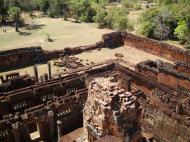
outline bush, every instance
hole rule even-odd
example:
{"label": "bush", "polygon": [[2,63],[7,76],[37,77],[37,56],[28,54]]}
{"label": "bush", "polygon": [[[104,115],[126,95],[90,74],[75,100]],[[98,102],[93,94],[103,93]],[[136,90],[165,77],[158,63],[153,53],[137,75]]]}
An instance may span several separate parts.
{"label": "bush", "polygon": [[129,22],[127,16],[128,16],[128,12],[127,9],[123,8],[121,9],[115,9],[114,14],[114,18],[115,20],[113,22],[114,28],[118,30],[123,31],[131,30],[132,28],[132,26]]}
{"label": "bush", "polygon": [[49,5],[49,1],[47,0],[37,0],[38,2],[38,8],[45,13],[48,11]]}
{"label": "bush", "polygon": [[115,27],[117,30],[124,31],[132,30],[133,28],[131,24],[129,22],[127,17],[126,16],[123,16],[119,17],[115,23]]}
{"label": "bush", "polygon": [[139,20],[140,25],[140,29],[139,30],[140,34],[145,35],[147,37],[155,37],[153,36],[154,32],[154,29],[156,25],[155,22],[155,17],[159,15],[158,14],[159,10],[156,8],[152,8],[148,9],[144,12],[142,14]]}
{"label": "bush", "polygon": [[128,0],[123,0],[123,4],[125,8],[133,10],[140,10],[141,9],[141,5],[138,0],[132,0],[134,1]]}
{"label": "bush", "polygon": [[70,11],[72,11],[76,18],[77,19],[79,19],[84,22],[93,22],[93,18],[96,14],[96,10],[93,6],[93,5],[92,1],[86,0],[71,0],[69,1],[69,5]]}
{"label": "bush", "polygon": [[100,7],[99,7],[97,11],[96,17],[95,15],[93,18],[93,20],[99,24],[99,28],[107,27],[106,26],[106,24],[105,19],[107,15],[107,12],[104,8]]}
{"label": "bush", "polygon": [[190,41],[187,41],[184,46],[185,48],[190,49]]}
{"label": "bush", "polygon": [[107,10],[100,8],[99,10],[98,8],[97,14],[94,18],[97,23],[99,23],[99,26],[100,28],[105,27],[112,29],[116,29],[121,31],[125,31],[130,30],[132,29],[132,25],[129,22],[127,17],[128,15],[128,10],[127,12],[126,8],[112,8]]}

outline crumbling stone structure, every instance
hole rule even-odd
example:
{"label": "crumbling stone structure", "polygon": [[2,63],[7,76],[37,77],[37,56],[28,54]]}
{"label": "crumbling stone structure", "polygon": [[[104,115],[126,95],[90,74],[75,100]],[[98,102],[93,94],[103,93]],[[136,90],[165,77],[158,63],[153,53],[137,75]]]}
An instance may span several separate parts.
{"label": "crumbling stone structure", "polygon": [[[41,56],[48,60],[54,58],[76,54],[86,51],[107,47],[112,48],[109,44],[116,46],[128,45],[153,54],[157,54],[171,60],[177,60],[176,65],[158,61],[149,61],[138,64],[134,70],[128,68],[124,61],[120,59],[116,60],[110,60],[102,63],[86,66],[76,70],[74,69],[66,73],[56,75],[52,75],[51,70],[51,64],[48,64],[48,69],[47,74],[42,79],[38,77],[36,68],[35,78],[28,75],[21,76],[17,73],[11,73],[6,77],[0,76],[1,83],[0,86],[0,141],[5,142],[37,142],[39,141],[52,142],[59,140],[61,136],[79,127],[83,127],[83,121],[89,135],[89,141],[100,141],[104,139],[127,139],[136,140],[140,138],[140,130],[142,130],[143,140],[148,140],[176,142],[190,142],[190,122],[189,118],[190,114],[189,85],[189,78],[190,70],[189,66],[190,60],[189,51],[181,49],[177,49],[173,46],[130,34],[126,33],[116,32],[117,33],[106,34],[101,42],[90,46],[77,47],[73,49],[68,48],[60,51],[46,51],[38,50]],[[3,52],[0,55],[1,67],[5,68],[10,66],[19,64],[32,63],[39,58],[34,54],[36,50],[30,49],[22,49]],[[97,79],[111,77],[116,82],[111,82],[106,85]],[[113,97],[110,93],[109,85],[114,84]],[[91,118],[91,114],[87,112],[97,113],[97,117],[102,119]],[[85,104],[93,108],[88,110]],[[7,59],[8,66],[4,64]],[[140,121],[140,112],[142,112],[142,116]],[[89,103],[89,98],[94,103]],[[122,131],[118,128],[120,128],[127,131]],[[103,136],[99,140],[98,136]],[[141,104],[139,106],[132,104]],[[24,55],[24,57],[19,56]]]}
{"label": "crumbling stone structure", "polygon": [[123,33],[123,37],[124,43],[125,45],[133,47],[146,52],[150,53],[166,58],[170,60],[181,61],[190,64],[190,51],[188,50],[182,49],[166,43],[164,43],[154,40],[139,36],[128,33]]}
{"label": "crumbling stone structure", "polygon": [[81,46],[73,48],[68,47],[63,50],[45,51],[40,47],[30,47],[24,48],[5,51],[1,51],[0,54],[0,71],[6,70],[15,67],[33,65],[37,63],[40,63],[45,62],[52,59],[53,58],[59,58],[59,57],[71,55],[78,54],[92,50],[103,48],[113,48],[125,45],[133,47],[143,51],[163,57],[168,59],[178,61],[189,66],[190,62],[190,51],[183,49],[164,43],[159,42],[154,40],[131,34],[130,33],[118,32],[114,32],[112,33],[106,34],[102,36],[102,40],[99,42],[95,44],[83,46]]}
{"label": "crumbling stone structure", "polygon": [[112,32],[114,33],[105,34],[102,36],[102,40],[104,44],[104,47],[113,48],[115,48],[123,45],[124,44],[123,37],[121,32]]}
{"label": "crumbling stone structure", "polygon": [[[121,97],[123,93],[114,94],[113,97],[105,95],[111,91],[102,91],[102,93],[94,93],[93,95],[97,103],[98,109],[93,109],[95,113],[99,114],[100,110],[104,108],[103,102],[107,102],[109,107],[111,103],[112,108],[118,108],[115,110],[109,109],[105,107],[106,111],[104,116],[111,116],[107,118],[114,118],[119,114],[117,121],[106,118],[104,121],[107,125],[101,124],[103,132],[102,134],[112,134],[118,136],[119,134],[115,133],[116,128],[124,128],[128,126],[128,120],[132,124],[139,124],[129,128],[138,128],[142,126],[144,132],[151,134],[153,139],[173,142],[177,140],[182,140],[186,142],[190,141],[189,117],[190,113],[189,106],[189,96],[184,92],[177,89],[158,82],[155,78],[146,75],[138,71],[131,70],[123,65],[121,60],[117,60],[115,61],[109,61],[102,64],[97,64],[90,68],[82,69],[74,73],[62,75],[62,77],[54,78],[50,80],[32,85],[13,91],[6,90],[0,97],[0,114],[1,118],[0,125],[0,137],[2,142],[13,142],[19,137],[20,141],[28,141],[33,142],[39,140],[52,142],[61,136],[83,125],[83,115],[82,111],[84,108],[86,103],[90,106],[95,103],[89,104],[87,100],[88,92],[92,94],[93,89],[96,85],[89,89],[88,88],[95,78],[102,77],[113,77],[116,82],[117,80],[120,89],[115,91],[129,92],[135,99],[134,102],[139,102],[142,109],[142,116],[141,125],[137,120],[137,116],[133,117],[128,114],[128,111],[133,112],[127,104],[123,109],[123,104],[128,103],[125,99]],[[96,117],[91,120],[85,118],[84,120],[90,124],[96,124]],[[92,130],[100,126],[94,125],[91,128],[88,124],[89,132],[93,132]],[[123,121],[127,119],[126,123],[118,123],[121,117]],[[87,114],[88,110],[89,109],[85,109],[84,117],[91,114]],[[105,96],[106,97],[104,101],[101,97],[98,100],[98,96]],[[110,103],[107,98],[111,97],[113,99]],[[120,101],[114,99],[116,95]],[[125,134],[129,134],[129,139],[132,133],[123,133]],[[120,113],[113,113],[118,110]],[[132,129],[135,131],[140,129]],[[109,132],[105,130],[108,128]],[[24,130],[27,134],[23,133]],[[133,119],[136,123],[133,123]]]}
{"label": "crumbling stone structure", "polygon": [[190,75],[190,64],[188,64],[184,62],[176,62],[176,69],[178,72],[182,72],[188,75]]}
{"label": "crumbling stone structure", "polygon": [[113,78],[97,78],[89,84],[88,91],[88,98],[86,102],[83,114],[84,118],[84,126],[87,132],[88,142],[93,142],[98,139],[99,139],[108,135],[114,136],[120,139],[120,141],[131,142],[138,142],[142,139],[141,130],[141,126],[140,122],[141,118],[141,108],[139,108],[139,104],[137,102],[136,97],[122,89],[119,89],[119,83]]}
{"label": "crumbling stone structure", "polygon": [[45,61],[45,55],[41,47],[26,47],[28,48],[12,49],[14,50],[2,51],[0,53],[0,71],[2,71],[13,68],[18,67],[16,68],[24,66],[32,65],[36,63],[40,63]]}
{"label": "crumbling stone structure", "polygon": [[1,76],[0,79],[1,80],[0,87],[0,91],[1,93],[14,90],[17,89],[29,86],[30,85],[36,84],[35,83],[35,82],[34,78],[27,74],[23,75],[19,75],[19,73],[17,72],[15,73],[13,73],[7,74],[5,78],[3,77],[5,76]]}
{"label": "crumbling stone structure", "polygon": [[[181,64],[174,65],[167,63],[165,63],[161,61],[153,62],[155,61],[147,61],[140,63],[136,66],[136,70],[139,72],[143,73],[145,75],[155,79],[159,82],[169,87],[176,88],[174,89],[181,90],[185,90],[190,92],[190,78],[188,72],[189,70],[184,68],[184,66],[181,67]],[[182,70],[188,71],[186,72],[182,72]],[[181,72],[178,71],[181,70]]]}

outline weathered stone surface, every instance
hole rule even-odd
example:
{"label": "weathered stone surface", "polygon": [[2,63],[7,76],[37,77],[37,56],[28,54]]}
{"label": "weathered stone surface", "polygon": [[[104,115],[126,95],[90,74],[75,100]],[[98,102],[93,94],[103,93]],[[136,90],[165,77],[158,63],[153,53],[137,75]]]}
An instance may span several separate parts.
{"label": "weathered stone surface", "polygon": [[188,64],[190,64],[190,51],[180,48],[174,46],[166,43],[161,42],[147,38],[128,33],[123,33],[123,37],[124,43],[126,46],[130,46],[146,52],[151,53],[156,55],[161,56],[170,60],[180,61],[185,62]]}
{"label": "weathered stone surface", "polygon": [[46,57],[44,52],[41,47],[26,47],[28,48],[23,48],[10,50],[6,51],[0,51],[0,71],[1,71],[12,68],[25,66],[30,65],[32,65],[36,63],[40,63],[46,60]]}
{"label": "weathered stone surface", "polygon": [[83,114],[84,118],[84,126],[86,129],[88,137],[88,142],[92,142],[97,139],[104,137],[108,135],[114,136],[119,138],[126,142],[130,141],[132,142],[136,142],[140,141],[141,137],[141,127],[140,123],[141,113],[141,108],[139,108],[139,105],[136,100],[136,97],[122,89],[119,88],[119,86],[118,82],[116,82],[114,78],[96,78],[89,84],[88,91],[88,98],[86,102]]}
{"label": "weathered stone surface", "polygon": [[[159,141],[180,142],[190,142],[190,121],[189,92],[190,57],[189,51],[177,48],[173,46],[127,33],[115,32],[104,35],[102,41],[96,44],[67,49],[59,51],[44,51],[40,48],[35,49],[31,48],[22,49],[0,52],[0,67],[4,66],[9,67],[19,64],[23,65],[40,61],[44,59],[48,60],[54,58],[63,57],[106,47],[113,48],[117,46],[128,45],[141,50],[164,57],[168,59],[178,61],[175,65],[158,61],[148,61],[137,65],[135,70],[129,69],[121,59],[115,60],[111,60],[97,64],[81,67],[80,69],[56,75],[51,75],[51,68],[49,64],[49,80],[47,74],[42,77],[42,82],[34,81],[34,79],[28,75],[19,75],[19,73],[12,73],[5,76],[0,76],[1,83],[0,88],[0,141],[5,142],[21,141],[26,142],[41,141],[52,142],[57,141],[59,129],[59,137],[82,126],[84,117],[84,125],[87,131],[89,141],[93,141],[97,139],[100,141],[107,141],[118,139],[115,141],[131,139],[132,142],[138,141],[141,137],[140,128],[148,134],[145,138],[155,139]],[[62,122],[59,127],[55,124],[59,120]],[[140,104],[143,110],[141,119],[141,110],[137,104]],[[77,67],[73,64],[69,63],[69,67]],[[34,136],[35,140],[31,139],[30,135]],[[82,111],[84,108],[84,116]],[[115,77],[113,79],[108,77]],[[112,135],[107,137],[106,135]]]}
{"label": "weathered stone surface", "polygon": [[[147,76],[157,80],[159,82],[165,85],[173,88],[177,90],[183,90],[190,91],[190,77],[188,74],[188,69],[187,69],[183,72],[179,72],[181,64],[179,66],[179,62],[177,65],[173,65],[165,62],[159,61],[155,62],[153,61],[149,61],[150,60],[137,64],[136,69],[139,72]],[[186,67],[188,66],[182,65]],[[187,93],[188,95],[188,92]]]}

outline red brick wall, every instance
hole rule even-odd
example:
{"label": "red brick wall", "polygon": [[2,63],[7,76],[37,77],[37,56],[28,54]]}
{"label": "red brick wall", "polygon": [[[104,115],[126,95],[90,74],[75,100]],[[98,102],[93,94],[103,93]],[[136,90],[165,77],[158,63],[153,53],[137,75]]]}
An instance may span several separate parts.
{"label": "red brick wall", "polygon": [[35,63],[35,53],[37,53],[38,52],[41,59],[44,58],[45,60],[45,55],[42,49],[40,48],[42,47],[30,47],[28,48],[16,49],[5,51],[1,51],[0,54],[0,70],[2,70],[6,68],[10,68],[18,66],[26,65],[27,64],[31,64]]}
{"label": "red brick wall", "polygon": [[176,68],[177,71],[182,72],[190,76],[190,68],[189,68],[185,66],[177,65]]}
{"label": "red brick wall", "polygon": [[179,89],[179,86],[183,86],[185,88],[190,90],[190,81],[186,79],[180,78],[171,74],[167,73],[168,72],[163,72],[155,73],[152,71],[147,69],[141,68],[139,69],[141,70],[135,69],[139,72],[140,72],[146,76],[152,78],[156,80],[162,84],[163,84],[170,87],[175,89]]}
{"label": "red brick wall", "polygon": [[131,46],[140,50],[142,50],[156,55],[161,56],[170,60],[176,60],[185,62],[190,64],[190,51],[181,48],[175,47],[175,46],[164,43],[154,40],[139,36],[128,33],[124,33],[123,36],[124,44],[130,46]]}
{"label": "red brick wall", "polygon": [[176,77],[166,73],[161,72],[163,73],[159,73],[158,76],[158,82],[159,82],[165,85],[175,89],[178,89],[178,78],[176,78]]}

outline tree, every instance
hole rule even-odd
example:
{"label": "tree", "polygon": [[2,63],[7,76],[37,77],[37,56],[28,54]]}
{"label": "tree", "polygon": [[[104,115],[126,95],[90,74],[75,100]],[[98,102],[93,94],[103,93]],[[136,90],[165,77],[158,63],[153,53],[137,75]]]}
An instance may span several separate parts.
{"label": "tree", "polygon": [[49,6],[49,0],[38,0],[38,4],[37,4],[40,10],[44,12],[45,14],[48,10]]}
{"label": "tree", "polygon": [[178,27],[176,28],[174,33],[180,40],[185,41],[188,33],[188,28],[186,22],[183,20],[178,22]]}
{"label": "tree", "polygon": [[162,18],[164,17],[157,16],[159,17],[156,17],[155,21],[156,25],[154,29],[154,34],[153,32],[154,38],[161,40],[165,39],[169,37],[170,29],[165,23],[165,21],[163,20],[166,20]]}
{"label": "tree", "polygon": [[10,16],[11,15],[14,19],[15,23],[15,31],[18,32],[19,32],[19,22],[20,20],[19,16],[20,18],[21,9],[18,7],[11,7],[8,12]]}
{"label": "tree", "polygon": [[87,0],[79,0],[80,4],[79,10],[78,11],[78,15],[80,20],[86,22],[93,22],[93,18],[96,14],[96,13],[95,9],[93,9],[91,1]]}
{"label": "tree", "polygon": [[141,5],[139,0],[122,0],[122,2],[125,8],[133,10],[137,10],[141,9]]}
{"label": "tree", "polygon": [[150,38],[153,38],[154,31],[155,25],[156,27],[155,21],[155,17],[158,16],[159,10],[156,8],[149,8],[151,9],[147,9],[145,12],[144,11],[140,17],[139,21],[140,25],[140,29],[139,30],[141,34],[146,36]]}
{"label": "tree", "polygon": [[105,9],[101,7],[99,9],[98,7],[97,14],[94,18],[97,23],[99,23],[99,26],[100,28],[107,27],[111,29],[116,29],[121,31],[125,31],[130,30],[133,28],[131,24],[129,22],[127,17],[128,13],[127,9],[125,8],[115,8]]}
{"label": "tree", "polygon": [[172,37],[173,33],[172,28],[173,30],[173,24],[175,21],[172,16],[171,12],[167,9],[164,7],[165,8],[160,8],[160,10],[157,16],[156,16],[154,21],[155,23],[154,33],[153,34],[154,38],[161,40],[168,39],[170,37]]}
{"label": "tree", "polygon": [[0,0],[0,9],[1,19],[3,19],[3,15],[4,5],[4,0]]}
{"label": "tree", "polygon": [[7,12],[8,10],[8,6],[6,2],[8,1],[5,0],[0,0],[0,11],[1,21],[2,23],[6,22],[6,18],[8,14]]}
{"label": "tree", "polygon": [[131,24],[130,26],[130,24],[127,17],[125,16],[121,16],[120,18],[119,16],[115,24],[115,28],[121,31],[125,31],[130,30],[133,28]]}
{"label": "tree", "polygon": [[57,17],[61,17],[64,16],[64,19],[67,19],[67,14],[69,10],[68,6],[68,2],[65,0],[49,0],[49,4],[48,4],[49,6],[48,11],[48,15],[53,18]]}
{"label": "tree", "polygon": [[102,28],[106,26],[105,19],[105,18],[107,15],[107,13],[105,9],[101,7],[99,8],[98,8],[96,16],[94,17],[94,21],[98,23],[99,24],[99,28]]}
{"label": "tree", "polygon": [[133,28],[131,24],[129,22],[128,17],[127,19],[128,11],[126,8],[121,8],[119,9],[115,9],[114,15],[114,19],[115,19],[113,22],[114,28],[118,30],[123,31],[131,30]]}
{"label": "tree", "polygon": [[76,19],[80,19],[81,21],[88,22],[93,22],[93,18],[96,14],[96,10],[94,6],[93,7],[93,2],[89,0],[70,0],[69,5],[69,6],[71,10],[74,14],[76,18]]}
{"label": "tree", "polygon": [[189,30],[188,25],[186,21],[184,20],[180,21],[179,20],[178,26],[175,30],[175,33],[174,33],[178,38],[179,39],[180,39],[185,46],[186,48],[190,48],[190,28]]}

